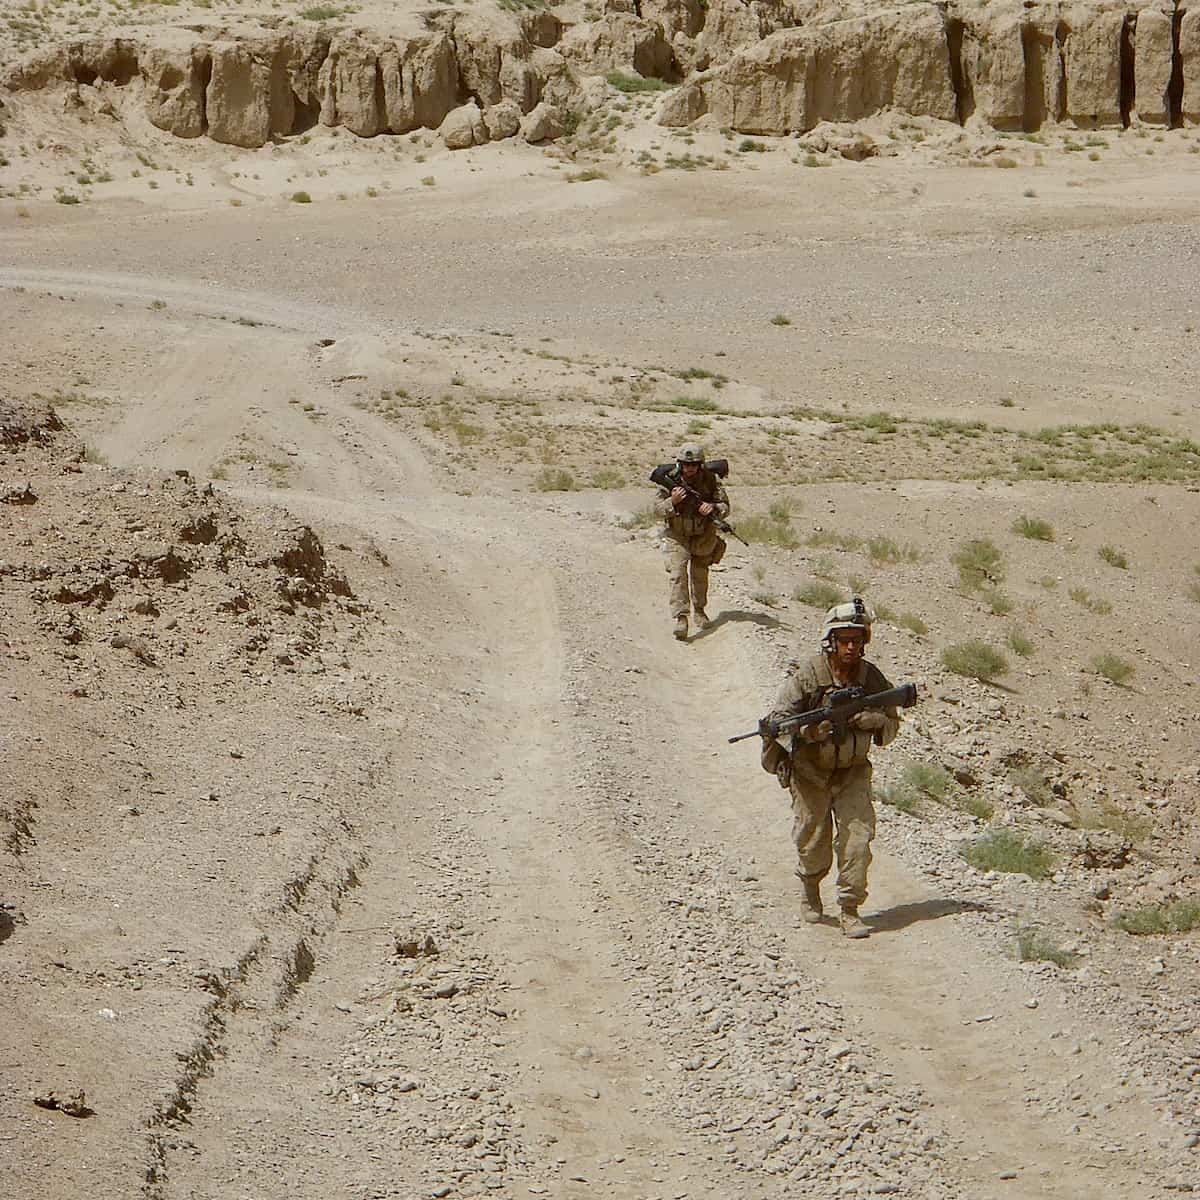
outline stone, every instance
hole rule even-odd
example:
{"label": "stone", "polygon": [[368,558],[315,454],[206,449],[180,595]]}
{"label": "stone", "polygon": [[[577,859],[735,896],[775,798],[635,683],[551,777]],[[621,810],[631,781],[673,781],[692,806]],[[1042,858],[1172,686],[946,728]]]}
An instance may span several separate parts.
{"label": "stone", "polygon": [[1183,87],[1181,108],[1183,121],[1190,125],[1200,124],[1200,7],[1185,12],[1180,23],[1178,47],[1182,65]]}
{"label": "stone", "polygon": [[205,81],[211,65],[208,47],[201,43],[184,48],[149,47],[140,56],[140,67],[145,86],[145,107],[148,119],[158,128],[182,138],[196,138],[207,131]]}
{"label": "stone", "polygon": [[534,144],[558,138],[564,131],[562,116],[555,106],[542,102],[526,115],[521,124],[521,134],[528,143]]}
{"label": "stone", "polygon": [[483,115],[477,104],[473,100],[452,110],[443,121],[439,128],[438,132],[447,148],[453,150],[467,149],[487,142],[488,134]]}
{"label": "stone", "polygon": [[381,50],[378,61],[382,83],[387,127],[394,133],[403,133],[419,128],[437,128],[451,110],[458,106],[460,77],[453,41],[439,30],[424,38],[394,39]]}
{"label": "stone", "polygon": [[1173,17],[1167,13],[1150,7],[1138,11],[1134,35],[1134,68],[1136,107],[1136,118],[1143,124],[1164,126],[1170,123],[1170,104],[1168,94],[1172,74],[1173,36]]}
{"label": "stone", "polygon": [[1120,101],[1121,43],[1125,19],[1124,10],[1093,12],[1069,33],[1063,48],[1068,118],[1078,127],[1120,126],[1122,122]]}
{"label": "stone", "polygon": [[209,135],[214,141],[249,149],[265,145],[271,133],[270,68],[253,54],[247,45],[240,43],[215,43],[211,51],[211,77],[207,88],[205,102]]}
{"label": "stone", "polygon": [[483,119],[489,139],[494,141],[506,139],[514,136],[520,131],[521,119],[521,111],[517,104],[510,100],[504,100],[483,110]]}
{"label": "stone", "polygon": [[[382,76],[377,47],[353,35],[335,39],[331,46],[329,60],[333,64],[327,85],[332,91],[334,120],[325,123],[341,125],[360,137],[373,137],[389,127],[386,111],[386,90],[378,86]],[[322,121],[328,105],[323,100]]]}
{"label": "stone", "polygon": [[688,81],[660,111],[659,124],[681,124],[685,113],[693,120],[707,111],[721,124],[745,133],[781,135],[811,129],[821,121],[853,121],[887,108],[949,120],[956,119],[956,104],[943,18],[934,6],[911,6],[902,10],[776,33],[721,65]]}
{"label": "stone", "polygon": [[644,77],[667,78],[677,77],[671,45],[660,23],[644,20],[632,14],[614,13],[598,21],[581,23],[568,31],[558,46],[559,53],[582,72],[602,75],[612,71],[631,69]]}

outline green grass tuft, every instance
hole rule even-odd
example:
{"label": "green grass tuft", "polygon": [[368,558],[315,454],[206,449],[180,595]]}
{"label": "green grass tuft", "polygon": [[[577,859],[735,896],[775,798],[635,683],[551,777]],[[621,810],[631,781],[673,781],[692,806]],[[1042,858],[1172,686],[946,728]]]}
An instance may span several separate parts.
{"label": "green grass tuft", "polygon": [[1128,933],[1139,936],[1159,934],[1188,932],[1200,925],[1200,902],[1189,900],[1180,900],[1164,906],[1144,906],[1137,909],[1119,912],[1113,921],[1116,927]]}
{"label": "green grass tuft", "polygon": [[770,323],[777,326],[789,326],[793,323],[790,318],[783,314],[776,314],[770,319]]}
{"label": "green grass tuft", "polygon": [[552,491],[567,492],[577,490],[577,485],[571,472],[564,469],[547,468],[540,472],[534,482],[535,489],[539,491]]}
{"label": "green grass tuft", "polygon": [[1055,533],[1052,525],[1047,521],[1033,518],[1023,515],[1016,520],[1012,527],[1014,532],[1029,539],[1050,542],[1055,541]]}
{"label": "green grass tuft", "polygon": [[1062,968],[1070,968],[1076,965],[1079,960],[1079,955],[1062,947],[1053,937],[1044,931],[1032,926],[1019,926],[1016,932],[1019,961],[1024,962],[1051,962]]}
{"label": "green grass tuft", "polygon": [[657,78],[646,78],[639,75],[615,70],[606,74],[606,80],[610,86],[623,93],[631,94],[669,90],[673,85]]}
{"label": "green grass tuft", "polygon": [[1034,838],[1026,839],[1009,829],[991,829],[959,851],[968,864],[981,871],[996,871],[1002,873],[1023,874],[1034,880],[1046,879],[1052,873],[1055,859],[1049,847]]}
{"label": "green grass tuft", "polygon": [[1091,660],[1091,666],[1096,673],[1118,685],[1124,685],[1137,670],[1134,664],[1111,653],[1106,653],[1097,656]]}
{"label": "green grass tuft", "polygon": [[997,587],[1004,581],[1005,570],[1001,551],[988,539],[974,539],[965,543],[951,555],[951,562],[957,568],[961,586],[968,591],[978,590],[986,586]]}
{"label": "green grass tuft", "polygon": [[822,609],[827,609],[844,600],[845,596],[842,590],[828,583],[820,581],[814,581],[797,588],[792,594],[792,598],[801,603]]}
{"label": "green grass tuft", "polygon": [[1115,547],[1105,544],[1099,548],[1098,555],[1105,562],[1118,569],[1127,570],[1129,565],[1127,556]]}
{"label": "green grass tuft", "polygon": [[947,647],[942,653],[941,660],[944,666],[951,672],[962,676],[985,681],[1007,673],[1009,668],[1006,658],[1001,652],[981,641],[968,641]]}
{"label": "green grass tuft", "polygon": [[1034,643],[1019,630],[1013,629],[1009,632],[1007,643],[1010,649],[1021,657],[1031,657],[1035,651]]}

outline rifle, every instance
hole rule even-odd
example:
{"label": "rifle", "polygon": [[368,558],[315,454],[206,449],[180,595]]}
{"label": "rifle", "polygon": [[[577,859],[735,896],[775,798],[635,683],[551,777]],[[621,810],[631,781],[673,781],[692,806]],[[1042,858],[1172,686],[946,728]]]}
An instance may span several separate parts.
{"label": "rifle", "polygon": [[[684,480],[681,472],[677,471],[676,463],[658,465],[651,473],[650,478],[653,483],[669,491],[676,487],[680,487],[692,498],[702,503],[711,503]],[[708,517],[722,533],[727,533],[749,548],[748,544],[729,523],[714,514]],[[705,462],[704,467],[723,480],[728,474],[729,468],[727,460],[718,459]]]}
{"label": "rifle", "polygon": [[861,687],[854,686],[832,692],[827,695],[828,704],[820,708],[791,715],[773,723],[764,717],[754,731],[728,738],[730,744],[759,735],[773,739],[786,730],[798,729],[828,721],[833,724],[836,736],[845,729],[850,717],[868,708],[911,707],[917,703],[917,689],[915,683],[907,683],[880,693],[867,695]]}

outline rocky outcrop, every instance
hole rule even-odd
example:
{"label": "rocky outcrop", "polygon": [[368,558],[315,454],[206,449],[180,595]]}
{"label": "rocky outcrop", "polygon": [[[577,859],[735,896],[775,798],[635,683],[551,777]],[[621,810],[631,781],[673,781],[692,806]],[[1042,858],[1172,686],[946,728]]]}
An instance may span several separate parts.
{"label": "rocky outcrop", "polygon": [[778,134],[809,130],[822,121],[853,121],[886,108],[955,121],[957,113],[944,20],[939,10],[929,5],[815,27],[782,31],[689,82],[664,104],[659,116],[662,124],[683,124],[707,112],[719,123],[747,133]]}
{"label": "rocky outcrop", "polygon": [[540,103],[525,118],[521,125],[521,133],[525,140],[532,144],[555,139],[563,134],[563,125],[561,113],[553,106],[547,103]]}
{"label": "rocky outcrop", "polygon": [[501,140],[515,136],[519,132],[522,114],[518,106],[512,101],[505,100],[484,110],[483,119],[490,140]]}
{"label": "rocky outcrop", "polygon": [[1178,52],[1181,62],[1181,80],[1182,84],[1180,103],[1182,122],[1192,125],[1200,124],[1200,7],[1184,13],[1178,27]]}
{"label": "rocky outcrop", "polygon": [[851,122],[885,109],[1005,130],[1035,130],[1050,122],[1085,128],[1200,123],[1200,0],[1157,0],[1135,9],[1120,0],[998,0],[968,6],[959,0],[915,3],[824,21],[821,0],[605,0],[600,18],[567,27],[551,9],[509,12],[448,10],[396,17],[396,28],[332,31],[305,21],[247,35],[198,28],[149,32],[145,45],[126,37],[83,38],[41,49],[6,70],[0,81],[9,91],[32,91],[60,84],[105,89],[104,104],[116,103],[115,88],[139,98],[151,123],[175,135],[253,148],[321,122],[365,137],[439,127],[468,101],[482,114],[470,129],[492,139],[543,103],[561,111],[586,105],[599,77],[618,70],[685,83],[661,103],[661,122],[682,125],[706,114],[738,131],[765,134],[810,130],[821,121]]}
{"label": "rocky outcrop", "polygon": [[559,45],[559,51],[565,59],[583,73],[602,74],[631,67],[643,77],[675,78],[676,72],[673,50],[660,24],[642,19],[630,13],[615,12],[598,21],[577,25],[566,34]]}
{"label": "rocky outcrop", "polygon": [[208,47],[192,45],[184,47],[151,47],[141,54],[140,67],[146,86],[145,107],[149,120],[159,128],[182,138],[197,138],[207,130],[206,92],[211,72],[211,62]]}

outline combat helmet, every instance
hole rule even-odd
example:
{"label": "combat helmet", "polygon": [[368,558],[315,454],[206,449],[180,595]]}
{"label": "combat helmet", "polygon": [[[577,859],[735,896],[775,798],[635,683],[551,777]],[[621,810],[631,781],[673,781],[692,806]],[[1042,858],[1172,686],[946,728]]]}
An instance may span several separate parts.
{"label": "combat helmet", "polygon": [[678,451],[676,457],[677,464],[692,463],[703,465],[704,461],[704,453],[702,447],[696,444],[684,444]]}
{"label": "combat helmet", "polygon": [[866,644],[871,640],[871,628],[875,618],[874,610],[859,597],[855,596],[851,601],[839,604],[830,608],[825,615],[820,644],[827,653],[833,650],[833,638],[836,631],[843,629],[854,629],[864,632]]}

